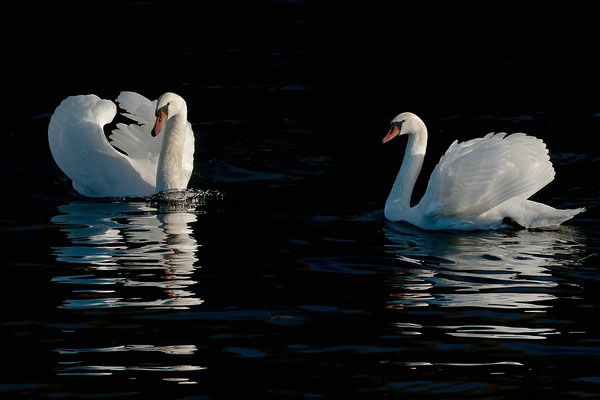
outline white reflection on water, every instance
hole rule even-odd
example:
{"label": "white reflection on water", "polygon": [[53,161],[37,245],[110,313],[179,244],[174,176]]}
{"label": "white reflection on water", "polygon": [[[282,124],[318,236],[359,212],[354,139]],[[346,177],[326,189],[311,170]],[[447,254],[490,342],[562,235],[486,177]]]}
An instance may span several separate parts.
{"label": "white reflection on water", "polygon": [[[444,307],[472,307],[495,308],[536,309],[549,307],[545,302],[556,298],[551,292],[559,283],[559,279],[553,276],[551,268],[576,266],[579,262],[577,255],[583,251],[572,230],[566,226],[557,230],[537,231],[461,233],[457,232],[427,232],[402,224],[388,224],[385,231],[388,240],[387,251],[414,268],[397,270],[398,280],[394,285],[398,290],[398,303],[408,306],[424,306],[435,304]],[[436,293],[431,292],[435,286]]]}
{"label": "white reflection on water", "polygon": [[[75,274],[55,277],[52,281],[75,285],[73,292],[78,298],[66,300],[62,308],[98,308],[132,306],[170,308],[186,308],[203,302],[190,289],[196,282],[191,279],[198,260],[196,255],[199,245],[193,235],[191,224],[197,221],[196,215],[184,210],[164,212],[141,202],[74,202],[59,207],[60,214],[52,218],[52,222],[61,226],[71,244],[54,248],[54,254],[59,261],[80,265]],[[125,288],[136,297],[123,294]],[[134,292],[130,288],[139,289]],[[158,288],[159,292],[151,290]]]}
{"label": "white reflection on water", "polygon": [[[485,324],[433,326],[428,327],[447,331],[448,335],[459,337],[509,339],[542,339],[557,332],[552,328],[533,326],[514,326],[519,319],[526,319],[534,313],[546,313],[557,297],[558,286],[564,282],[566,275],[562,271],[576,267],[580,262],[579,255],[585,251],[574,228],[562,227],[552,230],[506,232],[432,232],[420,230],[404,224],[390,223],[384,228],[388,242],[386,251],[394,255],[406,268],[396,268],[391,283],[389,309],[402,309],[414,307],[436,307],[458,309],[453,312],[444,312],[448,316],[471,309],[485,309],[504,319],[501,309],[510,310],[510,326]],[[424,326],[399,321],[396,325],[402,334],[421,334]]]}
{"label": "white reflection on water", "polygon": [[138,352],[159,352],[172,355],[189,355],[194,353],[199,349],[194,345],[172,345],[166,346],[144,345],[126,345],[124,346],[115,346],[99,348],[85,348],[73,349],[61,348],[54,350],[61,354],[97,353],[129,352],[135,351]]}
{"label": "white reflection on water", "polygon": [[[190,365],[151,366],[124,366],[94,365],[77,365],[79,366],[65,367],[61,368],[57,375],[72,375],[95,376],[106,376],[118,371],[133,371],[156,372],[184,372],[197,371],[206,369],[205,367]],[[178,380],[189,382],[187,378],[179,378]]]}

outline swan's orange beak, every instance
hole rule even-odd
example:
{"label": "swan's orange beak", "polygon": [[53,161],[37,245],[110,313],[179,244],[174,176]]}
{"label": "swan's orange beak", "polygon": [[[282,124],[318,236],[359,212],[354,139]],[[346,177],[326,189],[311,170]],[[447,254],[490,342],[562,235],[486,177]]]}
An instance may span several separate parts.
{"label": "swan's orange beak", "polygon": [[159,134],[163,127],[167,119],[167,115],[163,112],[159,110],[157,117],[155,125],[152,130],[151,133],[153,137],[155,137]]}
{"label": "swan's orange beak", "polygon": [[383,138],[382,143],[384,143],[384,144],[391,140],[395,137],[400,133],[400,131],[396,125],[395,123],[392,128],[388,131],[387,135]]}

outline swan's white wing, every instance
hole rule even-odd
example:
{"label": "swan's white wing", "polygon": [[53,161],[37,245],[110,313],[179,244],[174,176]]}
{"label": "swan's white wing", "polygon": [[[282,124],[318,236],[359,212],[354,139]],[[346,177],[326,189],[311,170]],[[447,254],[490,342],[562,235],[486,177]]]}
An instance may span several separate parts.
{"label": "swan's white wing", "polygon": [[516,133],[508,136],[504,133],[498,133],[461,143],[455,141],[445,153],[431,175],[426,192],[419,205],[425,214],[432,216],[477,216],[514,197],[527,198],[554,179],[554,170],[550,161],[546,147],[542,140],[520,133]]}
{"label": "swan's white wing", "polygon": [[74,188],[81,194],[93,197],[113,197],[133,195],[145,196],[154,192],[154,187],[143,180],[128,158],[117,151],[110,145],[103,131],[103,126],[112,121],[116,113],[116,105],[111,101],[102,99],[94,95],[70,96],[60,103],[51,118],[48,130],[49,143],[52,154],[59,167],[73,182]]}

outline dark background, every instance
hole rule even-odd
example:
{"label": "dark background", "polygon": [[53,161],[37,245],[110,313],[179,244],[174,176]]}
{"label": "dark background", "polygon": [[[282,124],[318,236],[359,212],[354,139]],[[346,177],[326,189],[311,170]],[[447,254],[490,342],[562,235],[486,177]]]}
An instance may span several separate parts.
{"label": "dark background", "polygon": [[[15,165],[54,172],[55,176],[43,176],[44,180],[60,176],[48,155],[46,132],[49,116],[62,99],[70,95],[93,93],[112,100],[123,90],[133,90],[153,99],[166,91],[174,91],[186,98],[196,133],[227,143],[241,136],[255,135],[258,141],[276,137],[285,129],[319,129],[321,143],[334,160],[331,168],[339,170],[341,179],[362,174],[382,179],[365,179],[363,183],[383,197],[397,169],[399,148],[378,146],[391,118],[403,111],[413,111],[422,117],[430,129],[430,155],[424,168],[430,168],[454,139],[464,140],[493,131],[523,131],[543,138],[553,150],[576,152],[588,146],[598,127],[598,65],[592,9],[504,3],[483,6],[423,5],[399,2],[393,7],[384,2],[365,3],[289,1],[109,2],[20,4],[4,15],[17,23],[2,27],[4,61],[3,136],[2,160],[6,160],[5,174],[24,172]],[[221,132],[206,121],[241,120],[249,122],[243,129]]]}

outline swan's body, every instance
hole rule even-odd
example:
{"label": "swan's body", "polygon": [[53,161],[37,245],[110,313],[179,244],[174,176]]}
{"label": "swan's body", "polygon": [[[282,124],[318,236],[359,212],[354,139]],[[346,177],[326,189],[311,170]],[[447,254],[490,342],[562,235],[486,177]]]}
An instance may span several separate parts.
{"label": "swan's body", "polygon": [[170,189],[186,189],[193,169],[194,135],[187,118],[187,105],[181,97],[172,93],[166,93],[153,102],[138,94],[131,92],[122,92],[116,100],[127,113],[123,114],[136,122],[129,125],[119,123],[107,141],[102,127],[114,119],[117,111],[116,105],[111,100],[104,100],[94,95],[71,96],[62,101],[51,118],[48,130],[49,143],[52,154],[59,167],[73,182],[74,189],[82,195],[92,197],[111,197],[144,196]]}
{"label": "swan's body", "polygon": [[430,177],[427,189],[420,202],[414,207],[409,206],[412,192],[423,163],[427,142],[427,130],[422,120],[412,113],[403,113],[392,119],[392,128],[384,139],[384,143],[398,135],[409,134],[408,143],[402,165],[385,205],[384,213],[386,218],[393,221],[406,221],[424,229],[496,229],[519,226],[525,228],[533,228],[557,225],[582,212],[584,208],[560,210],[527,199],[555,178],[555,173],[545,145],[542,140],[520,133],[509,135],[502,133],[489,135],[462,143],[454,142],[442,157]]}

